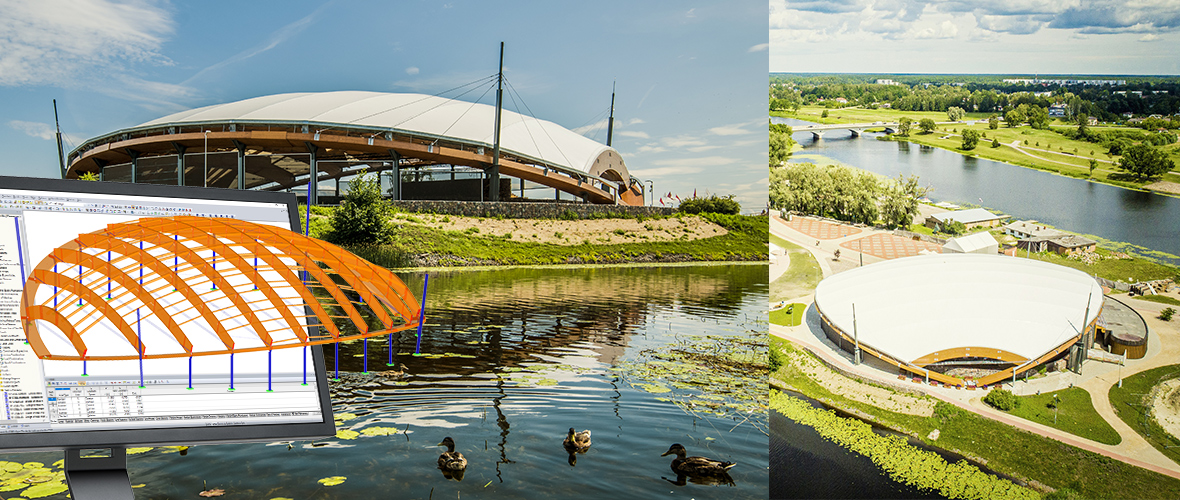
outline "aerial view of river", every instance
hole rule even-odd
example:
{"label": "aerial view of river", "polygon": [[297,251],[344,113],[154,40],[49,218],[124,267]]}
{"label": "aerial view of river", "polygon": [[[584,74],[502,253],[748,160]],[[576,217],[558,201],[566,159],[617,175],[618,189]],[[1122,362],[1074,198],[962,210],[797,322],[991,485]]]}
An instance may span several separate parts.
{"label": "aerial view of river", "polygon": [[[803,148],[790,162],[815,162],[807,155],[820,155],[847,165],[891,177],[901,175],[919,175],[922,184],[933,188],[929,196],[932,200],[975,204],[1003,212],[1017,219],[1034,219],[1069,231],[1097,236],[1108,240],[1128,243],[1172,255],[1160,259],[1175,265],[1180,262],[1180,198],[1116,187],[989,160],[970,157],[942,149],[905,142],[879,141],[876,133],[866,133],[855,139],[847,130],[826,131],[821,140],[815,140],[809,132],[796,133],[793,137]],[[772,123],[783,123],[794,126],[812,124],[806,121],[771,117]]]}
{"label": "aerial view of river", "polygon": [[[414,329],[392,335],[392,351],[407,375],[364,375],[364,346],[360,340],[340,347],[341,382],[331,383],[338,437],[313,442],[234,444],[193,447],[182,457],[174,449],[158,448],[129,456],[129,472],[138,498],[195,498],[203,490],[223,489],[225,499],[365,499],[388,498],[449,499],[628,498],[767,499],[769,481],[766,364],[768,271],[765,264],[522,268],[431,271],[420,357]],[[707,369],[708,384],[696,385],[653,379],[648,368],[661,364],[676,371],[693,363],[666,361],[672,347],[726,360],[761,360],[762,375],[755,381]],[[704,479],[677,476],[669,467],[674,456],[662,456],[674,442],[684,445],[688,453],[736,463],[727,477]],[[441,441],[449,435],[469,462],[460,482],[446,477],[437,467]],[[561,444],[568,428],[592,430],[592,447],[571,458]],[[385,337],[369,341],[369,371],[389,370]],[[1,456],[0,460],[54,462],[61,454],[33,453]],[[412,290],[422,290],[423,272],[397,272]],[[330,377],[334,372],[334,354],[328,347],[325,358]],[[732,397],[741,391],[758,397]]]}

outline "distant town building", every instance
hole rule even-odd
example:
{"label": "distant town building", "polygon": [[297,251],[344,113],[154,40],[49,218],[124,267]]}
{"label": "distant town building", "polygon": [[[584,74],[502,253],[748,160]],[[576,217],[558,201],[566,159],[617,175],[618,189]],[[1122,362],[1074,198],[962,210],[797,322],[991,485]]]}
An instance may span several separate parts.
{"label": "distant town building", "polygon": [[1033,85],[1037,84],[1046,85],[1092,85],[1096,86],[1107,85],[1126,85],[1126,80],[1090,80],[1068,79],[1046,79],[1034,78],[1032,79],[1003,79],[1004,83],[1014,84]]}
{"label": "distant town building", "polygon": [[1067,107],[1062,104],[1055,104],[1049,106],[1048,111],[1048,116],[1053,117],[1063,117],[1066,115]]}
{"label": "distant town building", "polygon": [[963,224],[969,229],[979,227],[996,227],[1008,216],[998,215],[994,214],[982,208],[961,210],[930,215],[926,220],[925,225],[932,229],[944,227],[949,222],[953,220]]}
{"label": "distant town building", "polygon": [[1034,220],[1017,220],[1002,227],[1003,233],[1020,239],[1029,238],[1047,238],[1066,235],[1067,233],[1049,227]]}
{"label": "distant town building", "polygon": [[895,80],[889,79],[877,79],[875,83],[881,85],[904,85],[901,83],[893,81]]}
{"label": "distant town building", "polygon": [[1094,252],[1096,249],[1096,241],[1077,235],[1066,234],[1047,238],[1038,237],[1019,240],[1017,243],[1018,248],[1034,252],[1040,252],[1051,251],[1060,254],[1066,255],[1078,252]]}
{"label": "distant town building", "polygon": [[1093,116],[1089,116],[1087,120],[1087,125],[1091,126],[1095,126],[1099,123],[1097,118]]}

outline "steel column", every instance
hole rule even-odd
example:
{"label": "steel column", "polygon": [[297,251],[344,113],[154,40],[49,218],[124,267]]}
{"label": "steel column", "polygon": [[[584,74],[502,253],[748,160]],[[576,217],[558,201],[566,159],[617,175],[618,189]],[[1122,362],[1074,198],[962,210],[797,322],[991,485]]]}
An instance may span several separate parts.
{"label": "steel column", "polygon": [[317,156],[318,146],[308,141],[306,145],[310,153],[309,166],[309,187],[307,203],[309,207],[314,206],[318,204],[318,175]]}
{"label": "steel column", "polygon": [[245,154],[246,146],[238,140],[232,140],[237,152],[237,189],[246,189],[245,180]]}
{"label": "steel column", "polygon": [[178,157],[177,168],[177,186],[185,186],[184,178],[185,176],[185,160],[184,158],[186,147],[176,142],[172,142],[173,147],[176,149]]}

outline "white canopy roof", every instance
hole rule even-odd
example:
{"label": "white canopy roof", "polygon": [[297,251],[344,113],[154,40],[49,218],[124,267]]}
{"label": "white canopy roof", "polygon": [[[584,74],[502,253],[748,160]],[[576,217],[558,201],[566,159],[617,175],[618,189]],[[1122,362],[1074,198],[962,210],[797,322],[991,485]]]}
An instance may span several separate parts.
{"label": "white canopy roof", "polygon": [[943,252],[976,253],[980,253],[988,248],[994,254],[998,249],[998,242],[986,231],[982,231],[974,234],[949,239],[943,247]]}
{"label": "white canopy roof", "polygon": [[[213,122],[262,123],[268,122],[305,123],[312,125],[312,130],[340,126],[401,131],[413,134],[448,139],[491,148],[494,143],[495,106],[419,94],[386,93],[362,91],[337,91],[318,93],[294,93],[270,95],[183,111],[141,124],[136,129],[176,124]],[[555,123],[526,116],[505,109],[502,113],[501,150],[559,167],[564,167],[588,173],[600,154],[614,149],[582,136]]]}
{"label": "white canopy roof", "polygon": [[964,347],[1001,349],[1028,359],[1034,359],[1065,343],[1099,315],[1103,299],[1102,289],[1095,280],[1080,271],[1040,261],[997,255],[965,254],[936,254],[904,258],[878,263],[837,274],[823,280],[816,289],[815,302],[819,310],[841,330],[853,336],[852,304],[855,304],[858,341],[906,362],[937,352]]}

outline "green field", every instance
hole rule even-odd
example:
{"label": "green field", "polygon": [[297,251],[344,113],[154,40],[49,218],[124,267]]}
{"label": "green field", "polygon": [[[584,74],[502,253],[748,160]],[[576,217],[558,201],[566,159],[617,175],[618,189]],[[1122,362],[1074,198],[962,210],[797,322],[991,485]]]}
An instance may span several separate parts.
{"label": "green field", "polygon": [[1109,400],[1117,415],[1157,449],[1173,461],[1180,462],[1180,440],[1166,433],[1153,418],[1146,416],[1145,397],[1159,382],[1180,376],[1180,365],[1170,365],[1141,372],[1124,378],[1121,389],[1117,384],[1109,389]]}
{"label": "green field", "polygon": [[1178,300],[1169,296],[1157,295],[1146,295],[1136,297],[1137,300],[1142,300],[1166,304],[1180,306],[1180,300]]}
{"label": "green field", "polygon": [[815,259],[806,249],[773,235],[769,235],[770,241],[786,250],[787,255],[790,259],[790,264],[786,272],[770,284],[770,302],[794,299],[812,293],[819,282],[823,278],[822,271]]}
{"label": "green field", "polygon": [[[1018,257],[1028,257],[1080,270],[1086,273],[1114,281],[1138,282],[1180,277],[1180,269],[1168,265],[1156,263],[1143,258],[1121,259],[1104,259],[1090,265],[1078,260],[1073,260],[1052,252],[1035,253],[1028,255],[1023,252],[1019,252]],[[1111,255],[1111,251],[1099,247],[1096,252],[1100,255]]]}
{"label": "green field", "polygon": [[[1088,439],[1110,445],[1118,445],[1122,440],[1118,433],[1100,416],[1094,408],[1089,394],[1085,389],[1075,387],[1073,388],[1036,395],[1019,396],[1020,406],[1008,412],[1016,416]],[[1056,403],[1056,409],[1049,406]]]}
{"label": "green field", "polygon": [[[1180,498],[1180,480],[1159,474],[1090,452],[977,415],[944,402],[939,402],[932,417],[923,417],[891,412],[834,394],[788,363],[770,375],[792,389],[828,404],[856,414],[885,426],[916,437],[933,446],[953,451],[984,462],[991,469],[1023,479],[1036,481],[1055,489],[1070,488],[1079,491],[1082,498],[1114,498],[1171,499]],[[795,350],[794,345],[772,336],[771,349]],[[933,429],[939,429],[941,435],[936,442],[926,438]]]}

